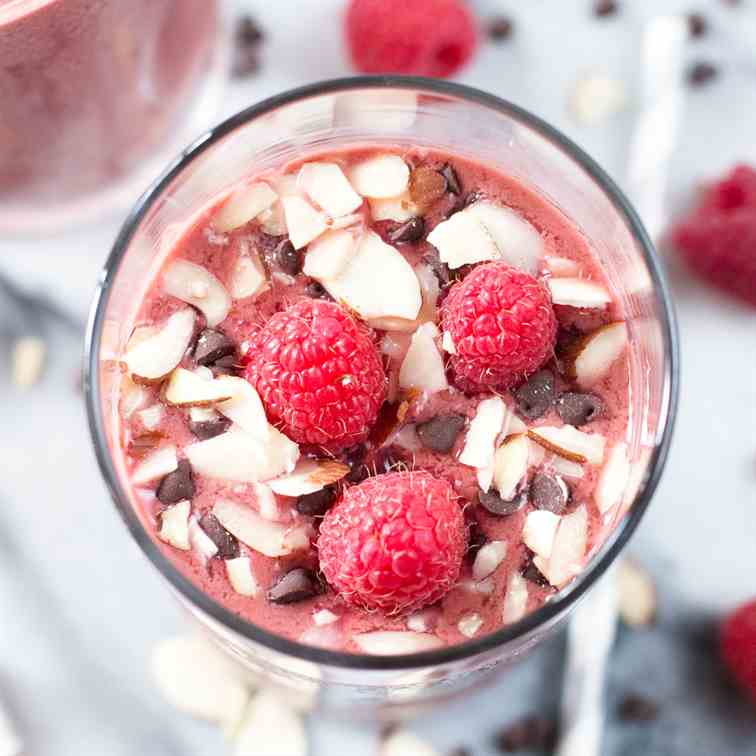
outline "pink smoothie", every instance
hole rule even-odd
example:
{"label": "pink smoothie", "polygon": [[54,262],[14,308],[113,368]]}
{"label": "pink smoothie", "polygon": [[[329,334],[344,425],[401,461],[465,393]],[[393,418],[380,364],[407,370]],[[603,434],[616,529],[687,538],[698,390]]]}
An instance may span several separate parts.
{"label": "pink smoothie", "polygon": [[[133,501],[144,523],[169,558],[200,587],[228,609],[255,624],[290,639],[356,652],[366,649],[364,633],[389,630],[418,634],[403,636],[409,643],[454,644],[492,632],[536,609],[574,578],[625,512],[629,471],[624,444],[628,429],[629,384],[627,350],[622,337],[601,352],[589,348],[596,333],[624,332],[623,315],[588,240],[556,207],[518,181],[469,160],[431,150],[373,147],[307,157],[307,161],[339,165],[345,177],[354,177],[353,168],[376,155],[398,154],[411,169],[453,167],[455,176],[431,199],[410,193],[395,201],[367,199],[345,219],[326,217],[326,224],[345,227],[356,239],[372,228],[410,263],[423,284],[423,304],[417,322],[372,321],[389,380],[389,397],[365,445],[337,455],[352,471],[334,485],[335,495],[366,476],[397,469],[424,469],[449,482],[459,496],[470,530],[470,546],[459,580],[441,601],[416,613],[392,615],[350,607],[326,584],[317,595],[282,605],[270,600],[268,592],[287,571],[302,567],[317,573],[318,555],[314,545],[320,518],[301,514],[298,497],[274,494],[269,481],[239,483],[194,473],[188,506],[168,519],[179,523],[173,542],[163,529],[170,506],[154,496],[163,476],[133,485]],[[423,321],[439,324],[437,307],[450,287],[474,266],[443,265],[439,258],[449,251],[436,249],[426,238],[434,228],[481,203],[508,210],[509,226],[485,226],[501,246],[501,234],[512,234],[512,245],[498,248],[516,252],[524,233],[537,256],[528,263],[535,274],[550,286],[556,301],[570,299],[576,281],[575,304],[554,304],[560,328],[555,356],[542,367],[551,373],[550,399],[536,412],[526,390],[468,395],[452,387],[435,391],[402,388],[398,377],[414,331]],[[212,273],[230,297],[230,310],[213,327],[232,343],[232,354],[198,370],[203,379],[239,374],[249,332],[289,305],[307,296],[328,297],[328,280],[322,286],[302,272],[313,243],[303,245],[293,263],[280,255],[289,216],[280,215],[281,196],[297,196],[318,212],[317,202],[294,179],[305,160],[254,178],[275,191],[263,205],[254,206],[255,217],[228,229],[228,192],[202,210],[173,238],[134,320],[138,341],[155,333],[141,327],[163,328],[170,316],[193,305],[202,309],[204,299],[166,293],[169,269],[179,261],[187,261]],[[217,432],[228,431],[229,423],[211,406],[200,411],[167,404],[164,383],[147,383],[124,367],[121,404],[121,448],[125,469],[141,480],[145,462],[170,446],[175,447],[178,461],[187,458],[186,448],[198,442],[196,422],[220,423]],[[231,580],[223,556],[202,547],[203,517],[221,500],[229,500],[306,538],[304,543],[285,556],[267,556],[239,537],[223,552],[253,577],[253,589]],[[486,467],[499,459],[497,450],[515,440],[527,447],[527,462],[504,514],[495,514],[498,492]],[[505,413],[484,451],[490,461],[476,465],[459,461],[471,439],[471,424],[491,401],[504,403]],[[423,436],[424,422],[455,415],[459,433],[447,451],[431,449]],[[425,226],[420,240],[393,242],[406,218],[422,215]],[[251,259],[263,278],[255,292],[239,291],[238,275]],[[594,417],[568,415],[564,404],[587,398],[598,407]],[[193,340],[181,358],[180,367],[196,371]],[[435,331],[435,346],[446,359],[449,344]],[[187,284],[195,294],[210,296],[200,280]],[[194,337],[206,325],[204,315],[197,313]],[[584,371],[597,354],[600,360],[588,379]],[[581,284],[588,284],[590,298],[583,303]],[[300,450],[317,457],[317,450]]]}
{"label": "pink smoothie", "polygon": [[201,0],[0,0],[0,202],[35,202],[68,199],[102,187],[132,169],[138,161],[168,137],[208,63],[218,20],[216,2]]}

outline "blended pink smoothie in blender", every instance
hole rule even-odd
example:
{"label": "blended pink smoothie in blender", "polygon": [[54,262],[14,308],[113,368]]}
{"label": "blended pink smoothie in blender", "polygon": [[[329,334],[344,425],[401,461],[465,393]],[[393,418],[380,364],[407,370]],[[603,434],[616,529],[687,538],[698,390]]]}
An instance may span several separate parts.
{"label": "blended pink smoothie in blender", "polygon": [[432,149],[367,145],[313,155],[251,177],[212,200],[185,224],[169,230],[135,309],[130,338],[117,363],[120,379],[118,448],[114,449],[143,525],[179,569],[225,608],[271,633],[310,645],[367,654],[406,653],[461,643],[521,620],[573,581],[626,512],[634,494],[629,448],[629,349],[625,316],[589,240],[556,206],[518,180],[464,157]]}

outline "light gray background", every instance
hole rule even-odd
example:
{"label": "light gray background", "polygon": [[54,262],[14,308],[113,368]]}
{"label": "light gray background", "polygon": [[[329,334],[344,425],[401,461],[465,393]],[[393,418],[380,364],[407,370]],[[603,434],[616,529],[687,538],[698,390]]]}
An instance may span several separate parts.
{"label": "light gray background", "polygon": [[[0,352],[0,687],[34,756],[169,754],[196,756],[226,752],[217,730],[177,714],[161,700],[148,679],[148,658],[154,642],[185,627],[177,607],[120,525],[96,470],[77,388],[80,344],[60,331],[53,336],[50,364],[42,383],[22,394],[8,384],[7,349]],[[654,631],[621,635],[610,667],[610,703],[630,689],[648,692],[664,704],[661,719],[650,727],[610,724],[605,751],[607,756],[679,754],[756,754],[756,715],[723,685],[711,652],[708,619],[756,592],[756,323],[755,313],[709,290],[668,260],[681,328],[683,365],[682,395],[676,437],[664,480],[631,548],[656,574],[661,588],[660,623]],[[688,2],[627,0],[622,15],[599,22],[590,17],[590,0],[473,2],[484,13],[510,11],[518,25],[512,41],[498,46],[484,44],[475,62],[460,78],[530,108],[576,138],[622,183],[627,141],[633,121],[641,21],[654,11],[689,10]],[[697,0],[713,24],[710,38],[688,44],[689,57],[712,56],[728,64],[722,80],[690,95],[669,189],[674,208],[689,201],[694,184],[741,158],[756,162],[756,68],[745,56],[749,39],[753,50],[756,8],[747,2],[735,11],[719,0]],[[261,74],[232,86],[223,105],[225,114],[290,86],[349,72],[340,41],[339,0],[248,1],[236,3],[253,9],[267,33]],[[552,712],[557,699],[562,643],[559,638],[500,682],[496,688],[418,723],[417,728],[443,749],[465,742],[482,756],[493,753],[488,743],[493,729],[532,709]],[[0,265],[26,287],[47,291],[83,319],[95,280],[119,224],[115,222],[36,242],[0,240]],[[601,70],[624,80],[630,101],[624,113],[597,127],[578,126],[567,113],[567,95],[576,78],[585,70]],[[373,733],[345,734],[344,728],[314,723],[317,754],[369,754]]]}

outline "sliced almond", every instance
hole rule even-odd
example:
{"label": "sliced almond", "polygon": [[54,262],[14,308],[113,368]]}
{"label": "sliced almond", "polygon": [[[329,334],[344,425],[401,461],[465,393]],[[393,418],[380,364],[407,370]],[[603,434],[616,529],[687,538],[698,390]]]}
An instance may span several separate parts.
{"label": "sliced almond", "polygon": [[351,213],[361,206],[363,200],[361,196],[355,192],[339,165],[334,163],[318,162],[304,164],[299,171],[297,179],[297,187],[306,194],[329,215],[334,218]]}
{"label": "sliced almond", "polygon": [[362,196],[372,198],[382,198],[397,197],[403,194],[407,189],[409,181],[409,168],[402,158],[396,155],[387,154],[375,156],[353,166],[349,176],[352,186]]}
{"label": "sliced almond", "polygon": [[538,231],[526,220],[514,210],[486,201],[480,201],[471,205],[463,211],[479,221],[493,241],[498,251],[498,256],[512,266],[535,274],[544,255],[544,242]]}
{"label": "sliced almond", "polygon": [[585,388],[590,387],[607,374],[613,364],[623,353],[627,344],[627,329],[624,322],[618,322],[603,326],[579,341],[571,350],[565,362],[569,376],[576,379],[579,384]]}
{"label": "sliced almond", "polygon": [[395,248],[387,244],[375,233],[371,231],[364,234],[358,242],[354,253],[345,268],[334,278],[323,279],[321,283],[337,301],[342,301],[365,319],[393,317],[415,320],[420,310],[422,299],[419,282],[411,266]]}
{"label": "sliced almond", "polygon": [[266,285],[266,276],[256,252],[247,254],[240,254],[231,273],[230,286],[230,293],[233,299],[242,299],[254,296],[264,289]]}
{"label": "sliced almond", "polygon": [[263,232],[272,236],[282,236],[287,235],[287,229],[283,205],[281,201],[279,200],[266,210],[261,213],[257,219]]}
{"label": "sliced almond", "polygon": [[406,730],[397,730],[390,733],[381,745],[379,756],[439,756],[439,754],[431,745],[424,741],[416,735]]}
{"label": "sliced almond", "polygon": [[506,541],[498,540],[490,541],[483,545],[478,552],[473,563],[472,572],[473,578],[477,581],[481,581],[493,574],[506,557],[508,546]]}
{"label": "sliced almond", "polygon": [[369,204],[373,221],[391,220],[399,222],[404,222],[420,214],[420,209],[412,200],[407,190],[399,196],[387,198],[377,198],[369,199]]}
{"label": "sliced almond", "polygon": [[359,230],[353,227],[358,225],[362,226],[364,222],[363,214],[359,213],[353,213],[333,218],[332,222],[329,226],[331,230],[337,230],[350,228],[353,232]]}
{"label": "sliced almond", "polygon": [[442,335],[442,347],[447,353],[452,354],[457,354],[456,349],[454,344],[453,339],[450,333],[445,331]]}
{"label": "sliced almond", "polygon": [[617,573],[619,612],[622,619],[626,624],[632,627],[644,627],[652,624],[656,618],[657,604],[656,589],[652,578],[648,572],[636,562],[625,559],[620,563]]}
{"label": "sliced almond", "polygon": [[[572,513],[562,516],[554,539],[552,548],[547,564],[541,571],[553,586],[561,587],[581,571],[586,550],[588,533],[588,517],[586,507],[581,505]],[[539,555],[545,559],[547,555]]]}
{"label": "sliced almond", "polygon": [[269,484],[256,482],[253,485],[258,514],[265,519],[273,521],[281,521],[281,511],[278,505],[278,502]]}
{"label": "sliced almond", "polygon": [[528,430],[528,437],[550,451],[571,461],[581,464],[588,462],[592,464],[602,464],[606,438],[600,434],[583,432],[570,425],[565,425],[561,427],[549,426],[540,426]]}
{"label": "sliced almond", "polygon": [[267,436],[269,426],[262,403],[257,392],[249,382],[242,378],[234,376],[220,376],[214,380],[229,397],[226,401],[219,402],[215,407],[219,412],[231,420],[241,429],[259,437]]}
{"label": "sliced almond", "polygon": [[538,555],[545,559],[550,557],[558,527],[560,523],[561,517],[547,510],[535,510],[528,513],[525,520],[522,537],[526,546]]}
{"label": "sliced almond", "polygon": [[332,230],[326,232],[309,245],[304,259],[303,270],[304,274],[321,281],[338,277],[348,264],[356,250],[356,240],[350,232],[345,230]]}
{"label": "sliced almond", "polygon": [[502,622],[505,624],[511,624],[520,620],[525,614],[527,608],[528,596],[528,589],[527,582],[518,571],[513,571],[508,579],[502,612]]}
{"label": "sliced almond", "polygon": [[466,438],[464,447],[459,457],[461,463],[472,467],[485,468],[493,464],[496,438],[501,431],[507,411],[506,405],[500,397],[491,397],[480,402],[477,408],[476,413],[470,423]]}
{"label": "sliced almond", "polygon": [[580,269],[578,263],[571,259],[562,257],[550,256],[546,256],[545,261],[546,267],[551,274],[556,277],[576,277]]}
{"label": "sliced almond", "polygon": [[307,756],[308,746],[306,732],[300,716],[291,708],[280,694],[272,690],[264,690],[254,696],[237,730],[234,741],[234,756]]}
{"label": "sliced almond", "polygon": [[269,481],[268,485],[275,493],[285,496],[294,497],[313,493],[339,480],[349,473],[351,468],[347,465],[336,460],[326,459],[322,460],[300,459],[293,471],[286,475]]}
{"label": "sliced almond", "polygon": [[174,471],[178,466],[178,462],[175,446],[171,445],[161,447],[143,459],[135,468],[130,479],[133,485],[142,485],[162,477]]}
{"label": "sliced almond", "polygon": [[439,280],[429,265],[422,263],[413,268],[420,284],[423,302],[422,308],[423,312],[427,311],[427,321],[434,321],[437,316],[437,304],[440,293],[440,289]]}
{"label": "sliced almond", "polygon": [[327,609],[322,609],[317,611],[313,615],[313,622],[315,625],[320,627],[335,623],[339,620],[339,616]]}
{"label": "sliced almond", "polygon": [[600,474],[594,493],[594,498],[599,510],[603,514],[607,512],[621,501],[630,475],[630,464],[627,457],[627,445],[623,442],[619,442],[612,447],[607,456],[606,462]]}
{"label": "sliced almond", "polygon": [[129,371],[137,382],[159,382],[173,371],[183,357],[192,339],[196,317],[194,310],[188,308],[175,312],[159,328],[138,329],[133,333],[126,350],[125,359]]}
{"label": "sliced almond", "polygon": [[356,644],[363,652],[373,655],[395,655],[415,653],[436,649],[442,646],[442,642],[437,636],[425,633],[418,633],[407,631],[375,631],[354,635],[353,639]]}
{"label": "sliced almond", "polygon": [[290,241],[296,250],[305,246],[315,239],[327,229],[326,217],[301,197],[295,196],[286,196],[281,199]]}
{"label": "sliced almond", "polygon": [[528,466],[530,444],[527,435],[519,434],[509,437],[505,443],[497,449],[494,458],[494,467],[493,482],[502,499],[509,500],[513,498],[527,472]]}
{"label": "sliced almond", "polygon": [[458,622],[457,626],[460,633],[467,638],[473,638],[479,631],[483,623],[483,618],[476,612],[471,612],[464,615]]}
{"label": "sliced almond", "polygon": [[216,380],[207,380],[186,369],[178,367],[172,372],[165,386],[162,396],[165,402],[170,405],[180,407],[204,407],[231,399],[232,395],[229,385]]}
{"label": "sliced almond", "polygon": [[565,477],[577,479],[584,477],[585,472],[583,466],[580,464],[567,459],[558,455],[554,455],[550,463],[551,468],[557,473]]}
{"label": "sliced almond", "polygon": [[491,236],[482,224],[479,219],[465,211],[460,211],[436,225],[427,236],[427,240],[438,250],[440,260],[453,269],[466,265],[497,259],[499,255],[498,249]]}
{"label": "sliced almond", "polygon": [[238,188],[232,192],[212,221],[215,229],[221,232],[227,232],[243,225],[256,218],[264,211],[271,207],[276,200],[278,196],[269,185],[263,182],[257,182],[252,184]]}
{"label": "sliced almond", "polygon": [[212,512],[224,528],[250,548],[269,557],[280,557],[308,548],[310,544],[310,530],[305,526],[293,527],[287,524],[273,522],[265,519],[247,505],[229,500],[220,499],[215,502]]}
{"label": "sliced almond", "polygon": [[202,528],[199,523],[196,517],[190,517],[188,525],[188,536],[189,542],[193,550],[204,564],[218,553],[218,547]]}
{"label": "sliced almond", "polygon": [[411,388],[431,394],[446,390],[449,386],[446,376],[443,360],[436,345],[437,328],[431,323],[426,323],[418,328],[412,336],[409,348],[402,363],[399,374],[399,384],[401,388],[407,389]]}
{"label": "sliced almond", "polygon": [[547,281],[554,304],[571,306],[578,308],[603,308],[611,302],[611,297],[604,288],[592,282],[577,278],[551,278]]}
{"label": "sliced almond", "polygon": [[197,308],[204,314],[209,327],[214,327],[223,321],[227,316],[232,304],[230,296],[221,282],[208,270],[202,266],[183,260],[176,260],[165,270],[162,280],[163,289],[166,293],[179,299]]}
{"label": "sliced almond", "polygon": [[154,404],[138,412],[137,414],[145,429],[150,430],[154,430],[160,423],[164,415],[164,410],[162,405],[158,404]]}
{"label": "sliced almond", "polygon": [[119,411],[124,418],[128,418],[148,400],[149,396],[148,392],[139,383],[135,383],[129,375],[123,375],[120,386]]}
{"label": "sliced almond", "polygon": [[241,595],[250,597],[258,595],[261,589],[252,571],[250,559],[247,557],[239,557],[225,560],[225,564],[228,578],[231,585],[235,592]]}
{"label": "sliced almond", "polygon": [[489,491],[493,482],[494,472],[494,464],[493,462],[484,468],[476,468],[476,478],[480,489],[485,493]]}
{"label": "sliced almond", "polygon": [[189,528],[190,502],[185,500],[177,503],[163,510],[160,515],[160,528],[158,531],[158,537],[165,542],[181,550],[189,550],[191,546],[189,538]]}

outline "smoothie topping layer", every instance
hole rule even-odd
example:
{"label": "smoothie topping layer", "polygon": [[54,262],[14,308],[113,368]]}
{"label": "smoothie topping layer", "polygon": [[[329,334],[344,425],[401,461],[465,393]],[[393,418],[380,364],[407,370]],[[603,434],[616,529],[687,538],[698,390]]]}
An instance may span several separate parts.
{"label": "smoothie topping layer", "polygon": [[626,506],[631,468],[627,443],[627,329],[584,240],[555,210],[511,181],[472,164],[422,151],[362,150],[321,158],[247,181],[207,208],[178,236],[142,308],[124,353],[121,397],[122,443],[138,508],[179,566],[232,610],[267,628],[304,642],[372,653],[402,653],[462,641],[519,619],[578,574]]}

